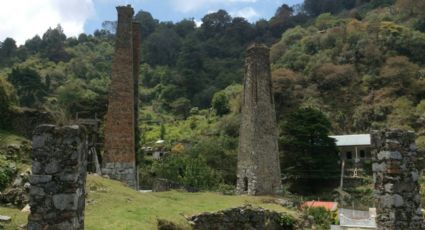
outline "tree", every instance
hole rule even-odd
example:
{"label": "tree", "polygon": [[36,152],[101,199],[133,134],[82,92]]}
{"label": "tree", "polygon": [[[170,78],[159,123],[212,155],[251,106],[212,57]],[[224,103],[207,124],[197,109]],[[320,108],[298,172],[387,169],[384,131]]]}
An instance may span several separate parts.
{"label": "tree", "polygon": [[189,115],[191,107],[190,100],[186,98],[182,97],[180,97],[171,103],[170,106],[174,114],[181,117],[181,118],[186,119]]}
{"label": "tree", "polygon": [[334,14],[339,12],[343,8],[343,4],[341,0],[305,0],[304,3],[304,10],[311,16],[317,16],[323,13],[330,13]]}
{"label": "tree", "polygon": [[16,104],[16,96],[12,85],[11,85],[5,80],[1,77],[0,78],[0,114],[2,114],[2,119],[0,119],[0,129],[6,129],[8,125],[10,120],[9,120],[7,115],[9,114],[10,108],[12,105]]}
{"label": "tree", "polygon": [[42,81],[40,76],[37,71],[27,67],[21,68],[18,67],[11,70],[13,71],[8,75],[8,80],[15,88],[19,97],[20,105],[23,106],[31,107],[40,105],[44,98],[47,94],[47,90],[45,85]]}
{"label": "tree", "polygon": [[157,30],[149,36],[146,40],[144,44],[145,52],[141,53],[146,55],[142,58],[147,61],[146,62],[152,66],[163,65],[174,66],[176,63],[180,49],[181,40],[179,36],[173,29],[167,28],[164,28]]}
{"label": "tree", "polygon": [[274,16],[270,19],[270,25],[272,32],[275,37],[280,37],[283,32],[288,28],[293,26],[291,20],[291,18],[293,14],[293,9],[286,4],[281,5],[276,11]]}
{"label": "tree", "polygon": [[41,43],[42,45],[42,39],[37,35],[32,38],[33,39],[26,40],[25,45],[25,46],[30,53],[33,54],[34,54],[40,51]]}
{"label": "tree", "polygon": [[141,34],[142,38],[146,38],[155,31],[155,29],[158,24],[158,20],[154,19],[150,13],[146,11],[140,10],[135,16],[135,21],[139,22],[141,27]]}
{"label": "tree", "polygon": [[327,117],[320,111],[312,108],[302,108],[289,115],[287,120],[282,124],[282,134],[280,140],[284,155],[281,162],[283,171],[294,183],[293,189],[300,185],[313,190],[320,183],[337,178],[339,174],[338,157],[338,152],[336,147],[335,140],[328,136],[331,128],[331,124]]}
{"label": "tree", "polygon": [[225,93],[226,92],[220,91],[215,94],[212,100],[212,106],[216,112],[217,115],[222,116],[226,114],[230,111],[229,106],[229,101]]}
{"label": "tree", "polygon": [[217,36],[218,36],[224,32],[227,27],[231,24],[232,18],[225,10],[219,10],[219,11],[212,13],[208,14],[202,18],[202,23],[201,28],[206,39],[207,38]]}
{"label": "tree", "polygon": [[64,43],[66,39],[66,36],[63,31],[62,27],[59,24],[55,29],[49,28],[43,35],[42,40],[41,47],[43,51],[43,56],[54,62],[64,61],[68,60],[69,57],[65,50],[65,45]]}
{"label": "tree", "polygon": [[196,24],[194,21],[194,19],[185,19],[175,24],[175,29],[177,33],[181,37],[185,37],[194,32],[196,28]]}
{"label": "tree", "polygon": [[4,65],[12,62],[12,58],[16,56],[17,49],[16,42],[14,39],[10,38],[6,38],[3,42],[0,42],[0,65]]}

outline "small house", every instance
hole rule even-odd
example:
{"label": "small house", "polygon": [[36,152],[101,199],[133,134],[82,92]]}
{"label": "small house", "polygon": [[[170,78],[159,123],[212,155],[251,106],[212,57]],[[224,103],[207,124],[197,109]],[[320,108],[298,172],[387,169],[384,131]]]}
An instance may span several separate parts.
{"label": "small house", "polygon": [[370,134],[357,134],[355,135],[347,135],[329,136],[336,140],[336,144],[339,150],[340,157],[342,161],[356,163],[361,163],[371,159],[371,138]]}

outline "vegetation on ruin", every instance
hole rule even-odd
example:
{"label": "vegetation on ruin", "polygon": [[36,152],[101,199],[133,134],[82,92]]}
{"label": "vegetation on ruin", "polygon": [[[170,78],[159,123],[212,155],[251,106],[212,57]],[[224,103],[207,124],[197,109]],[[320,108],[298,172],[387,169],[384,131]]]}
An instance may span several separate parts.
{"label": "vegetation on ruin", "polygon": [[[248,204],[273,210],[286,213],[294,219],[299,217],[296,210],[290,210],[272,202],[276,199],[269,197],[232,196],[220,195],[221,194],[208,192],[202,193],[191,193],[175,191],[158,193],[141,193],[125,186],[119,182],[106,179],[97,176],[88,176],[86,188],[88,193],[86,200],[85,223],[85,229],[91,230],[104,229],[156,229],[158,219],[164,219],[172,222],[185,229],[189,229],[189,225],[184,217],[208,211],[212,212],[234,207],[242,206]],[[26,223],[26,219],[27,213],[23,213],[15,209],[0,207],[0,214],[7,214],[13,217],[13,222],[6,226],[12,229]]]}

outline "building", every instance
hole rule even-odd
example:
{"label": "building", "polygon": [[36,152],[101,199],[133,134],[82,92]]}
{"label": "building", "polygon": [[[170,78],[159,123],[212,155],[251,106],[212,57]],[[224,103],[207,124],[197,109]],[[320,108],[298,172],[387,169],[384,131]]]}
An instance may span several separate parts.
{"label": "building", "polygon": [[363,163],[368,160],[371,160],[371,138],[370,134],[358,134],[354,135],[349,135],[329,136],[336,140],[336,144],[339,150],[341,160],[348,162],[357,163]]}
{"label": "building", "polygon": [[301,206],[303,208],[317,208],[321,207],[324,208],[329,211],[336,211],[338,207],[338,203],[337,202],[319,201],[306,201],[308,202],[304,202]]}

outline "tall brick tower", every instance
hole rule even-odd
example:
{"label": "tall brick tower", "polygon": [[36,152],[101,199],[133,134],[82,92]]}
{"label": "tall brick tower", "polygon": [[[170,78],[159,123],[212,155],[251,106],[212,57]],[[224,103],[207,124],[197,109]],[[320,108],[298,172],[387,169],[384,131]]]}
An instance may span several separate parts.
{"label": "tall brick tower", "polygon": [[271,74],[269,56],[269,49],[264,45],[255,44],[248,48],[245,67],[244,92],[242,102],[242,118],[240,130],[237,181],[237,193],[241,194],[258,195],[276,194],[282,191],[280,172],[278,144],[278,135],[272,88]]}
{"label": "tall brick tower", "polygon": [[138,84],[140,53],[140,29],[137,23],[133,23],[133,16],[134,12],[132,6],[117,6],[118,16],[118,22],[116,35],[115,54],[112,66],[112,72],[111,85],[109,93],[109,102],[105,128],[105,153],[103,157],[102,167],[102,173],[107,175],[111,178],[127,183],[131,187],[138,189],[137,167],[136,162],[137,130]]}

